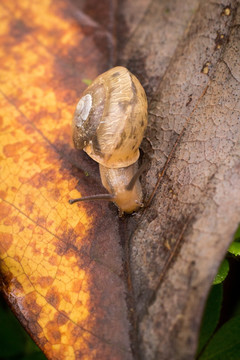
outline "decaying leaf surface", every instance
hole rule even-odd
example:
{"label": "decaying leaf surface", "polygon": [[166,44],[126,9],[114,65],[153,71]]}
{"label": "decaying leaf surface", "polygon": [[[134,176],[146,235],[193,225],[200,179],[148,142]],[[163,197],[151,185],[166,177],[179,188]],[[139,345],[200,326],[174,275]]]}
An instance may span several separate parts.
{"label": "decaying leaf surface", "polygon": [[[102,191],[97,169],[87,157],[71,148],[71,120],[78,97],[86,86],[81,79],[92,79],[109,67],[109,55],[104,53],[111,42],[111,33],[87,14],[87,6],[81,10],[69,1],[23,1],[2,1],[0,7],[1,23],[0,27],[1,59],[0,79],[1,145],[1,235],[0,245],[1,259],[2,289],[17,316],[49,359],[131,359],[128,335],[129,329],[125,299],[125,287],[122,275],[122,251],[120,245],[117,213],[109,210],[107,204],[83,204],[75,206],[68,204],[69,198],[79,196],[79,192],[84,193],[89,189],[98,192]],[[102,48],[98,47],[99,41],[94,35],[102,31]]]}
{"label": "decaying leaf surface", "polygon": [[[1,111],[1,239],[0,243],[2,283],[3,291],[18,317],[50,359],[132,359],[130,344],[134,350],[133,357],[144,359],[193,359],[197,344],[197,336],[203,308],[209,287],[240,219],[240,159],[239,139],[240,127],[239,2],[235,0],[210,3],[206,1],[188,0],[149,1],[139,0],[137,12],[131,0],[119,3],[112,1],[23,1],[19,4],[3,0],[0,6],[1,67],[0,71]],[[77,99],[85,86],[82,80],[91,79],[116,63],[115,34],[118,38],[119,62],[137,75],[146,89],[150,105],[149,125],[143,145],[144,152],[143,160],[152,163],[142,180],[147,198],[160,178],[156,194],[150,206],[132,217],[119,222],[116,209],[103,203],[69,205],[67,199],[102,191],[97,166],[86,156],[71,148],[71,119]]]}
{"label": "decaying leaf surface", "polygon": [[[240,219],[240,100],[240,34],[239,30],[240,16],[239,2],[235,1],[215,2],[201,1],[196,9],[186,30],[176,47],[172,49],[171,61],[163,68],[161,81],[156,88],[149,86],[150,108],[149,127],[144,145],[151,156],[152,162],[146,178],[146,187],[149,193],[160,178],[160,184],[152,204],[140,215],[139,222],[131,240],[131,251],[130,256],[137,320],[139,328],[139,354],[145,359],[193,359],[196,347],[198,330],[207,293],[221,260],[227,250]],[[145,34],[141,36],[141,26],[127,46],[123,58],[125,63],[131,63],[131,56],[137,48],[145,73],[145,84],[157,62],[151,51],[151,43],[146,42]],[[156,11],[151,23],[158,27]],[[146,45],[142,52],[139,44],[145,41]],[[146,57],[140,55],[149,53]]]}

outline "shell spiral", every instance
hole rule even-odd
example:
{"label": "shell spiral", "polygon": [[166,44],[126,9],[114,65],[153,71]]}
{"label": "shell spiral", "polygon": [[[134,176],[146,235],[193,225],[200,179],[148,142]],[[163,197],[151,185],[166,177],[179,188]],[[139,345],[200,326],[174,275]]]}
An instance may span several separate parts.
{"label": "shell spiral", "polygon": [[92,83],[84,92],[77,105],[73,120],[73,141],[76,148],[85,150],[88,155],[100,164],[106,167],[113,168],[117,168],[126,167],[136,162],[139,156],[139,147],[142,140],[147,123],[147,101],[145,92],[137,78],[125,68],[120,66],[111,69],[97,77]]}

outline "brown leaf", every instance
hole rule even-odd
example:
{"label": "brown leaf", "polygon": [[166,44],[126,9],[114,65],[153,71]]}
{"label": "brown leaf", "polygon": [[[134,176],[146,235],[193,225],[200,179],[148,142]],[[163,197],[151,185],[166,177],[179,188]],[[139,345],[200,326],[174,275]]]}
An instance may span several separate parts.
{"label": "brown leaf", "polygon": [[[192,359],[196,348],[198,331],[204,304],[208,291],[218,267],[229,245],[240,218],[240,152],[239,143],[240,135],[239,96],[240,92],[239,31],[239,8],[237,2],[199,2],[199,6],[190,21],[188,2],[167,2],[160,5],[156,2],[152,3],[147,15],[126,47],[123,58],[126,64],[132,64],[136,56],[140,61],[137,70],[143,69],[144,82],[151,100],[149,124],[144,146],[152,163],[145,180],[148,193],[158,184],[156,195],[151,205],[137,219],[137,227],[132,236],[130,253],[133,289],[140,342],[139,351],[143,359]],[[165,21],[167,27],[177,24],[176,33],[172,30],[166,31],[166,37],[162,39],[158,29],[166,25],[158,19],[164,8],[170,8],[170,14]],[[156,37],[151,41],[147,24],[152,24],[151,31]],[[155,57],[154,52],[163,53],[163,64],[160,65],[161,55]],[[153,51],[153,45],[160,42],[164,43]],[[230,10],[230,14],[225,12],[227,6]],[[186,19],[190,22],[186,27]]]}

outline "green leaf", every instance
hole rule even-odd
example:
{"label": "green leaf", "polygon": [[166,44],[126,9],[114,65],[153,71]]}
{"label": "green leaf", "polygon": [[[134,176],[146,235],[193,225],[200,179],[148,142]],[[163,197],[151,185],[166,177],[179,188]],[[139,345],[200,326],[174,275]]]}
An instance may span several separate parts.
{"label": "green leaf", "polygon": [[93,80],[85,78],[81,80],[83,81],[82,82],[88,86],[91,85],[92,81]]}
{"label": "green leaf", "polygon": [[234,240],[237,240],[238,239],[239,241],[240,237],[240,224],[234,236]]}
{"label": "green leaf", "polygon": [[238,297],[235,305],[234,306],[233,313],[232,317],[239,316],[240,316],[240,298],[238,294],[237,298]]}
{"label": "green leaf", "polygon": [[23,353],[26,342],[26,336],[19,322],[8,308],[4,308],[0,305],[0,358],[11,357],[18,355],[19,353]]}
{"label": "green leaf", "polygon": [[201,326],[199,338],[199,343],[197,352],[197,356],[199,354],[207,343],[214,331],[218,323],[220,315],[223,292],[222,285],[223,284],[213,285],[212,287],[207,300]]}
{"label": "green leaf", "polygon": [[236,256],[240,255],[240,242],[234,241],[230,246],[228,250],[228,252],[229,252],[234,255]]}
{"label": "green leaf", "polygon": [[31,338],[32,337],[28,336],[27,339],[24,350],[24,356],[23,360],[30,358],[28,359],[46,359],[45,355],[44,355],[40,349],[36,344]]}
{"label": "green leaf", "polygon": [[213,282],[214,286],[215,285],[219,284],[224,281],[228,274],[229,270],[229,264],[227,260],[225,259],[224,259],[221,264],[218,270],[218,272]]}
{"label": "green leaf", "polygon": [[30,337],[25,331],[17,319],[6,304],[2,297],[0,295],[0,360],[12,360],[16,359],[21,360],[46,360],[46,357]]}
{"label": "green leaf", "polygon": [[29,354],[24,356],[22,359],[23,360],[47,360],[47,359],[43,353],[41,352],[37,352],[35,353]]}
{"label": "green leaf", "polygon": [[202,355],[200,356],[199,360],[240,360],[240,316],[231,319],[220,328],[209,343],[206,348]]}

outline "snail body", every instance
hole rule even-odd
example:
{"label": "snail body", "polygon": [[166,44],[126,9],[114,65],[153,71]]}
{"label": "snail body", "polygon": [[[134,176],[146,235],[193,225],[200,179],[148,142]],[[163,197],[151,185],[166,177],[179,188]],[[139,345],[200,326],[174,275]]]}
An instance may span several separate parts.
{"label": "snail body", "polygon": [[110,194],[114,194],[114,198],[111,200],[119,207],[120,213],[124,212],[131,213],[137,210],[142,206],[142,202],[143,198],[141,185],[138,177],[134,183],[134,185],[128,189],[131,180],[137,172],[138,168],[138,163],[136,162],[128,167],[120,168],[107,168],[100,164],[99,166],[101,179],[103,186],[107,189]]}
{"label": "snail body", "polygon": [[[89,87],[85,90],[76,107],[72,125],[74,146],[78,149],[83,149],[92,158],[99,163],[101,179],[103,185],[109,193],[109,199],[117,205],[121,212],[125,212],[130,213],[139,209],[142,203],[142,191],[139,179],[139,172],[137,163],[139,156],[139,149],[147,124],[147,101],[145,93],[138,79],[125,68],[120,66],[111,69],[96,78]],[[91,200],[91,197],[78,199]]]}

